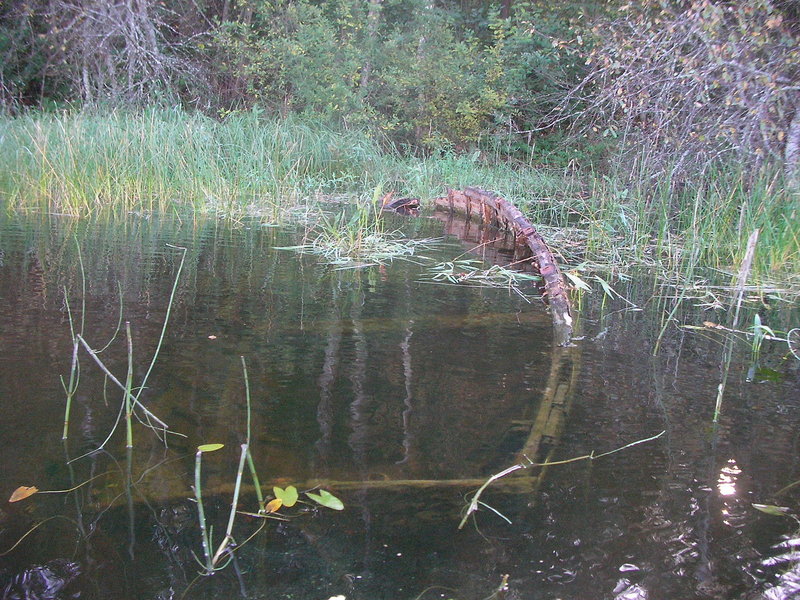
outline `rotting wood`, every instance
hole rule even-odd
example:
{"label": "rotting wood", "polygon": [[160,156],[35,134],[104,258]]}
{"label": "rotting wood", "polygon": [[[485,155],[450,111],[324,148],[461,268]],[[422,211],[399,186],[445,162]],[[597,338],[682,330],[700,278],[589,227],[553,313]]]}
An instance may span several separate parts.
{"label": "rotting wood", "polygon": [[[553,348],[550,373],[534,422],[527,439],[517,455],[517,462],[548,463],[552,461],[566,423],[577,386],[577,377],[579,372],[580,354],[576,347],[557,347]],[[536,480],[537,485],[543,481],[548,467],[542,467]],[[539,491],[536,485],[534,492]]]}
{"label": "rotting wood", "polygon": [[571,340],[573,322],[569,299],[564,279],[553,255],[546,242],[526,217],[512,204],[497,194],[474,187],[468,187],[462,191],[448,189],[448,196],[434,199],[434,204],[437,209],[464,214],[467,219],[478,218],[485,226],[493,226],[502,230],[511,231],[515,239],[515,260],[531,257],[542,277],[545,296],[550,308],[555,331],[556,343],[560,345],[568,345]]}

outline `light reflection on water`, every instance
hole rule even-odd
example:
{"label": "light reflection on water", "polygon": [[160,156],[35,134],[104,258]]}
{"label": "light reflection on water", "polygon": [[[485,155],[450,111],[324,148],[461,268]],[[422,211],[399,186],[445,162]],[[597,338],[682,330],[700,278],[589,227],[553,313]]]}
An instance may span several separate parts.
{"label": "light reflection on water", "polygon": [[[746,357],[734,365],[719,431],[710,428],[719,369],[719,341],[670,329],[658,357],[650,354],[660,323],[656,312],[622,313],[601,304],[585,303],[581,320],[586,338],[568,351],[576,378],[563,431],[542,443],[560,459],[605,452],[665,430],[663,438],[596,460],[549,468],[535,494],[490,487],[484,501],[512,521],[510,525],[486,509],[463,531],[456,530],[465,495],[477,485],[458,486],[458,479],[477,480],[512,464],[537,421],[548,381],[568,382],[571,371],[553,374],[551,328],[544,309],[503,291],[420,284],[422,267],[405,261],[370,269],[337,271],[310,257],[271,249],[298,242],[293,232],[208,222],[131,221],[123,228],[54,220],[41,224],[9,220],[0,231],[0,387],[3,391],[1,494],[23,484],[58,490],[111,471],[68,496],[37,496],[0,512],[0,550],[8,547],[32,525],[56,514],[69,518],[46,523],[0,563],[8,597],[37,578],[51,585],[50,597],[115,598],[179,598],[197,571],[191,554],[200,550],[191,490],[194,446],[213,441],[227,446],[203,464],[209,516],[223,528],[246,421],[241,357],[247,359],[252,400],[252,448],[262,479],[283,484],[325,478],[348,505],[342,514],[318,511],[271,527],[241,549],[235,565],[191,588],[188,597],[414,598],[427,589],[426,597],[486,598],[508,577],[508,598],[734,598],[767,585],[774,573],[759,567],[761,558],[792,524],[751,510],[796,477],[797,368],[765,356],[784,376],[780,381],[746,385]],[[179,257],[166,243],[187,247],[187,260],[161,354],[142,398],[153,411],[188,438],[173,438],[167,451],[139,426],[128,466],[119,432],[105,453],[68,464],[66,460],[99,445],[115,421],[119,395],[84,358],[66,454],[60,440],[64,400],[58,376],[68,374],[71,347],[65,297],[77,318],[83,298],[76,239],[86,274],[85,338],[98,348],[112,337],[121,312],[132,328],[136,379],[142,376],[157,343]],[[101,356],[113,373],[125,374],[124,334]],[[437,236],[437,224],[420,220],[404,224],[418,235]],[[446,261],[463,252],[456,243],[429,252]],[[650,284],[619,291],[640,305]],[[449,480],[451,485],[390,485],[396,480]],[[129,469],[136,484],[128,501],[123,484]],[[798,507],[791,492],[781,502]],[[241,519],[242,534],[253,526]],[[706,317],[685,315],[689,323]]]}

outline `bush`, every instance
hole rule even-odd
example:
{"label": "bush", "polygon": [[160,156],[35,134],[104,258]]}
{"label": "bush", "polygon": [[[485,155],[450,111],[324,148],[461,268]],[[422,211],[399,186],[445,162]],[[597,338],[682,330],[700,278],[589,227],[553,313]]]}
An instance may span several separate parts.
{"label": "bush", "polygon": [[465,26],[458,12],[430,6],[420,0],[400,0],[391,3],[340,1],[318,4],[308,0],[298,0],[286,5],[264,2],[254,3],[252,19],[222,25],[215,36],[215,48],[221,58],[216,69],[227,76],[237,92],[226,100],[231,105],[263,104],[275,110],[311,113],[355,125],[372,124],[399,141],[436,149],[471,146],[489,131],[515,132],[542,118],[571,85],[576,75],[575,61],[554,43],[555,36],[567,30],[567,22],[546,12],[522,7],[513,22],[490,12],[475,29]]}
{"label": "bush", "polygon": [[793,160],[788,152],[800,137],[800,120],[796,118],[800,61],[800,37],[786,24],[783,14],[767,0],[747,2],[718,2],[699,0],[692,2],[645,2],[639,10],[630,9],[624,18],[596,27],[597,46],[588,57],[592,71],[568,97],[554,122],[574,122],[577,130],[619,137],[628,155],[644,161],[653,177],[668,176],[677,183],[708,172],[715,165],[735,163],[756,171],[767,162],[786,161],[790,167]]}

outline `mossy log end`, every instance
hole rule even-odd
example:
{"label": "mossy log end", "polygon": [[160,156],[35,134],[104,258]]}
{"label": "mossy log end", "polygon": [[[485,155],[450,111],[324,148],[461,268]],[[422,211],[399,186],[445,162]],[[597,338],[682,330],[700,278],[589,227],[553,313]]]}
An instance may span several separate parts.
{"label": "mossy log end", "polygon": [[565,282],[552,253],[543,238],[518,208],[497,194],[474,187],[469,187],[461,191],[448,189],[447,196],[434,199],[435,208],[463,214],[469,219],[475,217],[484,224],[511,231],[515,238],[516,254],[519,258],[532,257],[542,277],[545,297],[550,307],[558,345],[569,345],[572,333],[572,318],[570,304]]}

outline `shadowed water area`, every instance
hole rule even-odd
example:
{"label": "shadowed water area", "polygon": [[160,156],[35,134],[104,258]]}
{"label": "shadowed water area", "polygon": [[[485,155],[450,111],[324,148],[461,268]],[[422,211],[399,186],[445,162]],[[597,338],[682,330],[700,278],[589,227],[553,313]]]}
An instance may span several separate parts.
{"label": "shadowed water area", "polygon": [[[317,256],[278,248],[304,243],[302,228],[264,228],[258,221],[233,223],[207,218],[147,219],[131,215],[125,224],[105,224],[54,217],[0,219],[0,553],[0,591],[3,598],[163,599],[204,598],[402,599],[429,598],[597,599],[790,598],[796,593],[783,573],[792,563],[764,564],[783,551],[772,547],[798,528],[792,519],[756,511],[751,503],[780,505],[797,514],[800,490],[778,491],[799,478],[800,368],[784,344],[765,342],[757,366],[745,341],[735,344],[719,427],[711,426],[726,341],[721,332],[684,330],[675,325],[725,321],[726,314],[687,305],[653,351],[669,303],[653,298],[669,294],[646,277],[615,288],[642,311],[595,291],[576,306],[578,340],[569,348],[554,347],[550,318],[542,302],[501,289],[432,283],[430,265],[454,259],[472,244],[450,238],[383,266],[343,269],[321,263]],[[236,558],[214,576],[197,579],[202,548],[194,491],[195,449],[200,444],[223,443],[225,448],[203,456],[202,484],[206,515],[217,543],[223,538],[248,417],[242,357],[246,360],[251,401],[251,452],[268,499],[273,485],[327,488],[345,503],[341,513],[309,504],[281,510],[290,520],[272,521],[245,543],[263,521],[240,513],[234,527]],[[161,347],[140,399],[178,435],[168,435],[166,447],[150,429],[135,421],[133,450],[127,452],[122,424],[99,451],[121,413],[122,393],[82,348],[67,441],[62,443],[65,395],[73,349],[71,328],[83,337],[114,376],[124,382],[130,359],[124,324],[130,323],[134,389],[144,378],[159,343],[176,277],[175,293]],[[660,437],[601,458],[521,471],[488,487],[481,499],[498,513],[483,507],[460,531],[457,527],[471,495],[487,477],[524,459],[556,461],[607,452],[663,432]],[[760,307],[762,321],[778,331],[797,326],[798,313],[780,302]],[[410,238],[441,236],[440,221],[419,219],[396,221]],[[65,491],[84,483],[78,490],[5,502],[19,485]],[[251,477],[244,473],[239,509],[258,511]]]}

